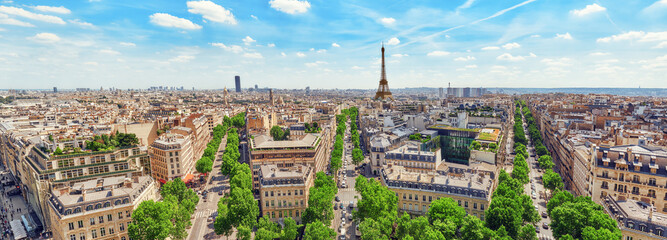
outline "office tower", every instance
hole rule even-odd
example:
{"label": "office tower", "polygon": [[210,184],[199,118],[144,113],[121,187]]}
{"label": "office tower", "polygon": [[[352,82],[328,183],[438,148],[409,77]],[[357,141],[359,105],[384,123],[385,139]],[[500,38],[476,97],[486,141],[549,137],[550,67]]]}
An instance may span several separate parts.
{"label": "office tower", "polygon": [[240,76],[235,76],[235,82],[236,92],[240,93],[241,91],[241,87]]}
{"label": "office tower", "polygon": [[56,93],[57,93],[57,87],[53,87],[53,92]]}

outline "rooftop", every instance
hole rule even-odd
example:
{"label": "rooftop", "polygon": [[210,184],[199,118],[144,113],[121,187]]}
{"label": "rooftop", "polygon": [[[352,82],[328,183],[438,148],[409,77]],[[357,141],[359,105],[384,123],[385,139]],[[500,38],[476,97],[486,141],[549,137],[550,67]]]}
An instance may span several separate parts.
{"label": "rooftop", "polygon": [[302,139],[296,140],[274,141],[272,137],[266,135],[262,135],[256,136],[252,139],[250,139],[251,147],[254,150],[266,150],[286,148],[312,148],[316,147],[319,141],[320,136],[313,134],[306,134]]}

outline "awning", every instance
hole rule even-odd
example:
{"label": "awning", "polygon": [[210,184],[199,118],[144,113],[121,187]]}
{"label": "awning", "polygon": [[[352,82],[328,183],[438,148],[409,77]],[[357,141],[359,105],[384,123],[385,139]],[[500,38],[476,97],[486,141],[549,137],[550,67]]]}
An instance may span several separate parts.
{"label": "awning", "polygon": [[165,182],[167,181],[163,179],[159,179],[159,181],[163,184],[167,183]]}
{"label": "awning", "polygon": [[17,219],[10,222],[10,223],[14,237],[14,239],[22,239],[27,238],[27,234],[20,220]]}
{"label": "awning", "polygon": [[194,175],[192,174],[186,174],[182,179],[183,182],[185,183],[189,183],[194,177]]}

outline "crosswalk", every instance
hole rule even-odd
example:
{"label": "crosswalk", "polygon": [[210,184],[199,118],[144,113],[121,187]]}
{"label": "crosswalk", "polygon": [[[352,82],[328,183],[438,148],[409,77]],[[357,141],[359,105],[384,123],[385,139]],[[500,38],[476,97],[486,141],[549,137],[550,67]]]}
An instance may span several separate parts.
{"label": "crosswalk", "polygon": [[212,213],[216,211],[215,209],[203,209],[205,210],[200,210],[195,212],[194,215],[195,218],[208,218]]}
{"label": "crosswalk", "polygon": [[353,188],[350,187],[346,188],[339,188],[339,192],[353,192],[356,190]]}
{"label": "crosswalk", "polygon": [[537,234],[538,239],[541,240],[554,240],[554,238],[550,236],[546,235],[548,234],[541,233],[543,234]]}

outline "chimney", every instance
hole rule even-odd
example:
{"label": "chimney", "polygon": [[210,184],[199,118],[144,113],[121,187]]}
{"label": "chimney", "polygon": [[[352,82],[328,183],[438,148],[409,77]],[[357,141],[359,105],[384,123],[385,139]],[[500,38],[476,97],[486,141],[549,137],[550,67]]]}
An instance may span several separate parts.
{"label": "chimney", "polygon": [[132,180],[129,178],[125,178],[124,183],[124,187],[128,188],[132,188]]}

